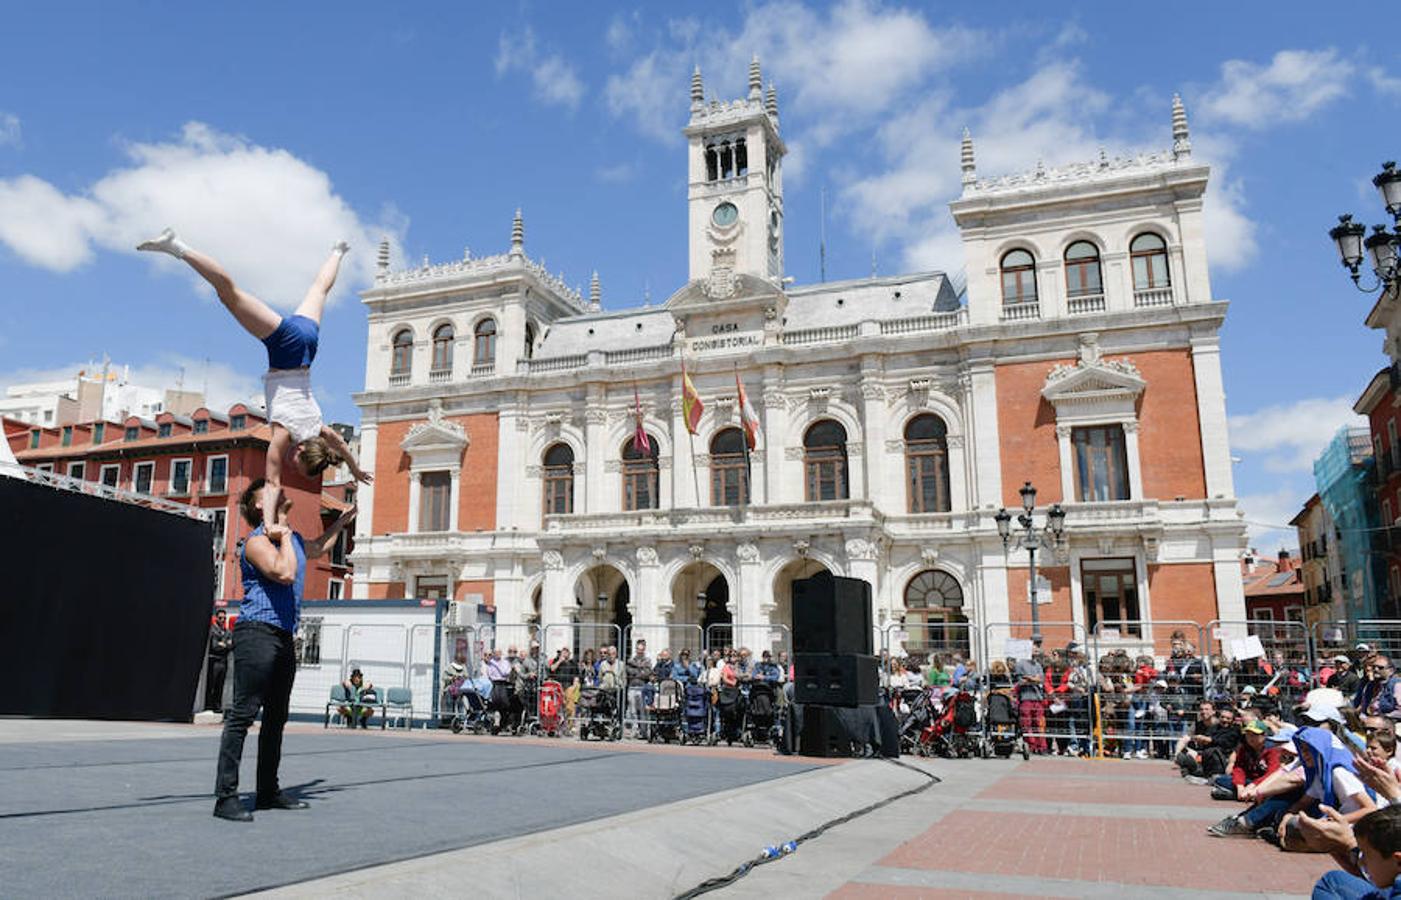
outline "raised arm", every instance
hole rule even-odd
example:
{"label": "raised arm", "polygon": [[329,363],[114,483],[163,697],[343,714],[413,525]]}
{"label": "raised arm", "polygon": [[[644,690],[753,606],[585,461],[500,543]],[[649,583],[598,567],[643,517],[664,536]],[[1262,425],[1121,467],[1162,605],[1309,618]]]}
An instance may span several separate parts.
{"label": "raised arm", "polygon": [[373,474],[365,472],[361,469],[355,456],[340,434],[333,428],[323,425],[321,431],[321,436],[333,452],[345,460],[354,478],[358,481],[368,483],[373,482]]}
{"label": "raised arm", "polygon": [[354,519],[358,512],[358,507],[353,506],[345,511],[318,537],[312,541],[305,544],[305,554],[308,559],[319,557],[328,552],[340,531],[344,528]]}
{"label": "raised arm", "polygon": [[281,488],[280,478],[283,458],[292,439],[286,428],[273,423],[266,455],[264,476],[266,483],[264,487],[260,503],[263,522],[278,522],[277,512]]}
{"label": "raised arm", "polygon": [[[268,526],[266,534],[255,536],[248,540],[245,549],[246,557],[263,576],[280,584],[292,584],[295,580],[297,569],[297,562],[292,533],[285,525]],[[274,543],[271,537],[278,537],[278,543]]]}

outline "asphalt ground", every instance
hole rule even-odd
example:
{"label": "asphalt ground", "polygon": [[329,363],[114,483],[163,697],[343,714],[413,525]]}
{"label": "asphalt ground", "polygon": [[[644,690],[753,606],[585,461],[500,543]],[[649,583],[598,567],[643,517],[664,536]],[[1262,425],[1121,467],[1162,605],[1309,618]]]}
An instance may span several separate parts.
{"label": "asphalt ground", "polygon": [[[498,841],[611,817],[783,778],[816,768],[812,764],[755,753],[708,749],[691,752],[655,752],[622,743],[581,745],[577,740],[526,741],[460,738],[434,733],[370,733],[289,726],[280,774],[284,790],[310,802],[309,811],[259,811],[250,825],[212,818],[217,728],[101,724],[89,729],[8,720],[0,731],[0,895],[18,897],[226,897]],[[247,741],[241,781],[250,808],[256,756],[256,731]]]}

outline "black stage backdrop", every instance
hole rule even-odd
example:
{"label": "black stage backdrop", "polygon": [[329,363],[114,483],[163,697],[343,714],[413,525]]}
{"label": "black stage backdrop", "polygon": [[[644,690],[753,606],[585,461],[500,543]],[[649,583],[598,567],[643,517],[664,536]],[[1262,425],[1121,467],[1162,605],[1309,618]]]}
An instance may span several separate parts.
{"label": "black stage backdrop", "polygon": [[0,714],[52,717],[190,721],[213,607],[212,525],[201,520],[33,484],[17,478],[0,477],[0,622]]}

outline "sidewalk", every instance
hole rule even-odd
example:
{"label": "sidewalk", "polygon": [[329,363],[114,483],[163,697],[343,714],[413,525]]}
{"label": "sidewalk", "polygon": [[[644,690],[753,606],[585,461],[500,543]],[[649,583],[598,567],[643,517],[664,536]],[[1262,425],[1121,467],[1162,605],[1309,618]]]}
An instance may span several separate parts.
{"label": "sidewalk", "polygon": [[1307,897],[1317,877],[1334,866],[1326,856],[1283,853],[1260,841],[1209,838],[1204,827],[1243,805],[1211,801],[1207,789],[1187,784],[1164,762],[1085,761],[1042,757],[1031,761],[933,760],[920,763],[944,781],[933,789],[831,831],[781,862],[760,867],[718,897],[828,896],[833,898],[1070,897]]}

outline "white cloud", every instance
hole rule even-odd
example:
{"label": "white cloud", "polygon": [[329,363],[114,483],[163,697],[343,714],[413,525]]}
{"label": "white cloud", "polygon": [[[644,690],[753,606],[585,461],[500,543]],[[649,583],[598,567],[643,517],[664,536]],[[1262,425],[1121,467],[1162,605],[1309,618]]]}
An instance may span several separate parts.
{"label": "white cloud", "polygon": [[546,103],[576,109],[585,92],[585,87],[574,66],[560,54],[540,51],[534,29],[528,27],[514,36],[503,32],[500,38],[495,66],[498,77],[513,72],[524,72],[529,74],[537,98]]}
{"label": "white cloud", "polygon": [[[275,307],[295,308],[335,239],[346,238],[353,246],[331,300],[372,278],[376,244],[384,233],[396,242],[402,232],[403,219],[378,226],[362,219],[333,189],[329,176],[285,150],[264,147],[193,121],[171,142],[128,145],[129,165],[112,170],[81,193],[67,194],[33,174],[0,180],[0,243],[28,263],[59,272],[70,271],[92,260],[95,248],[134,253],[134,245],[169,224],[189,243],[219,259],[240,284]],[[142,254],[154,267],[187,275],[207,294],[213,293],[178,261],[157,254]]]}
{"label": "white cloud", "polygon": [[635,127],[643,134],[665,142],[679,140],[680,112],[684,107],[685,64],[683,55],[659,50],[655,50],[636,60],[625,73],[610,75],[605,84],[604,95],[609,111],[614,117],[631,119]]}
{"label": "white cloud", "polygon": [[1265,555],[1272,555],[1282,548],[1294,550],[1298,545],[1297,531],[1287,523],[1301,511],[1304,503],[1313,492],[1312,488],[1303,491],[1286,487],[1274,491],[1240,496],[1238,506],[1246,522],[1250,545]]}
{"label": "white cloud", "polygon": [[10,113],[0,112],[0,147],[9,146],[18,148],[22,146],[22,135],[20,119],[15,115]]}
{"label": "white cloud", "polygon": [[615,165],[599,167],[595,172],[596,178],[602,182],[615,184],[629,182],[635,178],[637,171],[637,166],[629,162],[621,162]]}
{"label": "white cloud", "polygon": [[1228,421],[1232,451],[1242,454],[1259,454],[1264,471],[1279,474],[1294,472],[1312,472],[1313,461],[1341,427],[1348,425],[1366,425],[1365,421],[1353,413],[1351,401],[1345,397],[1329,398],[1307,398],[1292,403],[1275,405],[1244,414],[1231,416]]}
{"label": "white cloud", "polygon": [[1322,50],[1280,50],[1266,66],[1243,60],[1229,60],[1222,64],[1220,81],[1206,91],[1197,105],[1203,120],[1252,128],[1262,128],[1279,123],[1302,121],[1329,103],[1345,95],[1357,66],[1341,57],[1335,48]]}
{"label": "white cloud", "polygon": [[1374,89],[1379,93],[1401,99],[1401,78],[1393,77],[1380,67],[1370,67],[1367,72],[1368,78]]}

